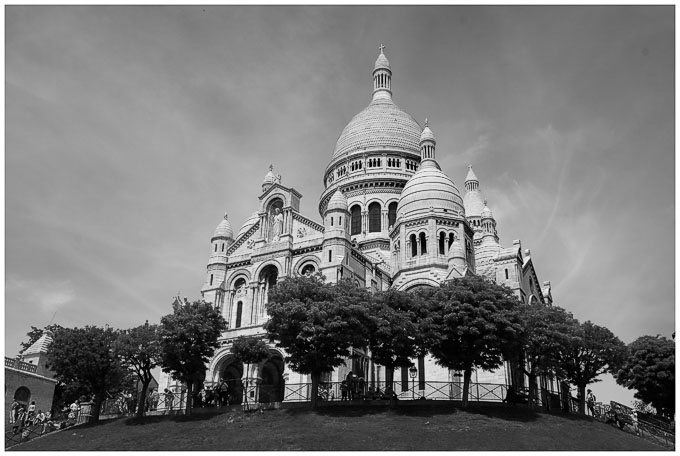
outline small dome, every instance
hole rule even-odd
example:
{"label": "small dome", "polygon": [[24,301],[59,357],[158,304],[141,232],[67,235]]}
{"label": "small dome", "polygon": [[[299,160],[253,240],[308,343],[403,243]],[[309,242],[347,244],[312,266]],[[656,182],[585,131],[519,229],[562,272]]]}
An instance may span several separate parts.
{"label": "small dome", "polygon": [[382,51],[375,62],[374,71],[380,69],[387,69],[391,71],[390,63],[385,55]]}
{"label": "small dome", "polygon": [[425,141],[430,141],[436,144],[436,141],[433,133],[427,124],[427,119],[426,121],[426,125],[421,134],[420,139],[420,143],[422,143]]}
{"label": "small dome", "polygon": [[241,237],[246,232],[259,221],[259,215],[257,211],[255,211],[246,221],[242,226],[239,231],[236,237],[237,238]]}
{"label": "small dome", "polygon": [[270,165],[269,170],[265,176],[265,177],[262,184],[263,186],[267,185],[271,185],[277,181],[277,178],[275,174],[274,176],[273,169],[273,165]]}
{"label": "small dome", "polygon": [[484,202],[484,207],[481,213],[482,218],[493,218],[493,215],[491,211],[487,205],[485,200]]}
{"label": "small dome", "polygon": [[326,211],[337,210],[348,211],[348,203],[346,198],[340,190],[337,188],[335,192],[329,201]]}
{"label": "small dome", "polygon": [[448,254],[448,258],[465,258],[465,253],[464,249],[462,245],[457,238],[450,246]]}
{"label": "small dome", "polygon": [[225,212],[224,218],[218,225],[214,233],[213,238],[220,237],[225,237],[233,240],[233,231],[231,226],[228,220],[227,214]]}
{"label": "small dome", "polygon": [[404,214],[404,220],[426,214],[432,209],[438,215],[448,214],[454,215],[459,211],[464,213],[463,202],[458,189],[453,182],[440,168],[436,161],[432,159],[422,160],[418,170],[405,185],[400,198],[397,211]]}

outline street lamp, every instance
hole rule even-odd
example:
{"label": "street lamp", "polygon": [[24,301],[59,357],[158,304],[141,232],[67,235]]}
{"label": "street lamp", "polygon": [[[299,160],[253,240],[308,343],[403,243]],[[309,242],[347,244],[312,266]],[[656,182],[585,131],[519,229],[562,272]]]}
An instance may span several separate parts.
{"label": "street lamp", "polygon": [[415,366],[411,366],[409,369],[409,373],[411,378],[413,379],[412,398],[415,399],[415,379],[417,375],[418,370]]}

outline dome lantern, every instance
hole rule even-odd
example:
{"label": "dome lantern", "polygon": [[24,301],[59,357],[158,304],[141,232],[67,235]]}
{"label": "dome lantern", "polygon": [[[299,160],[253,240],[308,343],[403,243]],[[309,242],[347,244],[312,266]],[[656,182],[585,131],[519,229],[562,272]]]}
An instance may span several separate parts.
{"label": "dome lantern", "polygon": [[373,74],[373,99],[382,98],[391,98],[392,91],[391,90],[391,83],[392,71],[388,60],[384,53],[385,46],[381,44],[380,47],[380,54],[375,63]]}
{"label": "dome lantern", "polygon": [[435,160],[435,151],[436,141],[433,133],[428,125],[428,120],[426,117],[425,122],[425,127],[421,134],[420,141],[421,159],[424,160],[429,160],[427,159]]}

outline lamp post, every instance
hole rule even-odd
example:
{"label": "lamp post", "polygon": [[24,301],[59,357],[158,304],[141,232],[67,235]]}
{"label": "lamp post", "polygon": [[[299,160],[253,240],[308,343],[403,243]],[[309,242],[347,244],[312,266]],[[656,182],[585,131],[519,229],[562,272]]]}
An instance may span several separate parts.
{"label": "lamp post", "polygon": [[413,379],[412,398],[414,401],[415,397],[415,379],[417,375],[418,369],[414,366],[413,366],[409,368],[409,374],[412,379]]}

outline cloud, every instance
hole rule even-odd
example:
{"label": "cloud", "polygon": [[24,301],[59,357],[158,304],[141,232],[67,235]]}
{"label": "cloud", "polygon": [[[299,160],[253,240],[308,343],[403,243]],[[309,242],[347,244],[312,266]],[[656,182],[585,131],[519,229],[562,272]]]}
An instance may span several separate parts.
{"label": "cloud", "polygon": [[6,293],[7,301],[15,303],[20,302],[30,305],[38,305],[41,312],[46,314],[55,312],[67,304],[70,303],[76,299],[76,294],[70,280],[52,281],[41,281],[25,279],[15,276],[8,276],[6,283]]}

